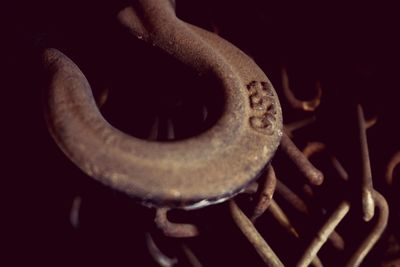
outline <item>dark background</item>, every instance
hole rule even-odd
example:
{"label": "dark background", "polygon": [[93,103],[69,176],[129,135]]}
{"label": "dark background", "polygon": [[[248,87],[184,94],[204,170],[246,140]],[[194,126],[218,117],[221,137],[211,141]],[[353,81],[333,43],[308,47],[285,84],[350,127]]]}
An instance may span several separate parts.
{"label": "dark background", "polygon": [[[156,231],[151,223],[153,211],[141,207],[125,196],[99,185],[84,175],[64,157],[50,138],[43,117],[42,87],[44,74],[40,62],[40,51],[48,46],[58,48],[72,58],[86,74],[95,91],[112,84],[120,95],[109,108],[116,124],[138,135],[132,127],[138,120],[143,123],[138,115],[142,93],[127,91],[131,81],[139,88],[151,79],[150,88],[156,88],[160,79],[172,87],[186,87],[194,78],[188,74],[187,79],[179,83],[175,79],[187,70],[166,58],[164,54],[130,38],[118,24],[115,18],[117,11],[130,3],[121,1],[15,1],[2,7],[1,72],[3,118],[2,123],[4,172],[2,176],[5,212],[2,218],[7,260],[6,266],[19,266],[23,263],[50,266],[74,265],[155,266],[143,242],[145,231]],[[177,15],[184,20],[210,30],[214,30],[250,55],[268,75],[281,98],[285,122],[295,121],[305,115],[289,108],[280,90],[280,67],[283,63],[288,67],[293,89],[300,98],[310,98],[314,95],[313,84],[317,78],[323,84],[323,101],[318,112],[318,124],[298,137],[299,144],[314,138],[327,142],[340,157],[353,175],[357,175],[357,134],[355,128],[354,108],[356,103],[362,103],[367,116],[379,115],[378,124],[368,132],[374,176],[382,177],[385,164],[393,152],[400,147],[398,122],[399,58],[398,48],[399,18],[396,7],[381,2],[356,4],[303,2],[294,4],[287,1],[204,1],[177,1]],[[235,229],[226,218],[212,223],[200,220],[210,234],[192,246],[210,245],[200,255],[207,266],[225,266],[244,259],[250,261],[247,266],[260,264],[256,255],[240,236],[232,236],[230,230]],[[68,220],[72,199],[77,195],[82,196],[81,221],[78,229],[74,229]],[[227,209],[222,205],[194,215],[197,219],[206,214],[220,214]],[[245,244],[225,250],[226,240]],[[174,242],[159,240],[166,243],[167,250],[174,254]],[[380,179],[376,183],[377,188],[390,195]],[[341,190],[332,187],[329,192]]]}

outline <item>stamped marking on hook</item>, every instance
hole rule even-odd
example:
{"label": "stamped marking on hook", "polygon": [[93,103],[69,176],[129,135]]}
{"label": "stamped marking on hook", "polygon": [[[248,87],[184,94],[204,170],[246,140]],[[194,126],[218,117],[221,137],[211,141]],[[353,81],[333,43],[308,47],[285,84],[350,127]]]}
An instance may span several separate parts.
{"label": "stamped marking on hook", "polygon": [[268,87],[266,82],[262,82],[252,81],[247,86],[249,94],[249,99],[250,105],[252,109],[252,114],[249,120],[251,127],[257,131],[271,136],[274,132],[274,124],[276,121],[276,113],[277,115],[276,105],[273,92],[270,87]]}
{"label": "stamped marking on hook", "polygon": [[[86,174],[115,189],[122,191],[148,205],[162,207],[196,208],[221,202],[240,192],[258,177],[273,156],[280,142],[282,134],[282,115],[278,97],[267,77],[254,61],[233,45],[216,35],[182,21],[176,17],[173,6],[168,0],[139,0],[132,6],[124,9],[118,13],[119,22],[135,37],[157,49],[162,50],[179,62],[187,66],[200,76],[213,77],[224,96],[222,113],[211,127],[195,136],[182,140],[170,142],[162,142],[140,139],[129,135],[112,126],[101,114],[94,100],[89,82],[76,64],[65,55],[56,49],[46,49],[43,54],[43,61],[49,77],[46,104],[46,117],[51,134],[64,153]],[[169,138],[175,134],[170,126]],[[159,132],[155,124],[153,136]]]}

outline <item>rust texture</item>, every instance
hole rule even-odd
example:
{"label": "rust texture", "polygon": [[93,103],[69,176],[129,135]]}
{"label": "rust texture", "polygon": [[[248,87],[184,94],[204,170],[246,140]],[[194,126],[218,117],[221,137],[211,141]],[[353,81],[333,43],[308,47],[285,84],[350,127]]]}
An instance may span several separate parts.
{"label": "rust texture", "polygon": [[238,49],[218,36],[179,20],[176,16],[170,1],[136,1],[134,5],[121,10],[118,15],[119,22],[137,38],[164,51],[177,60],[189,66],[200,75],[212,75],[221,85],[225,99],[223,113],[214,126],[197,136],[180,141],[170,142],[151,142],[132,137],[111,126],[100,113],[93,98],[89,82],[74,62],[61,52],[53,48],[46,50],[42,56],[50,78],[47,93],[46,117],[53,137],[64,152],[75,164],[87,174],[103,183],[141,200],[146,204],[179,207],[199,207],[223,200],[236,194],[257,177],[276,151],[282,134],[282,116],[279,101],[273,87],[264,73],[251,59]]}
{"label": "rust texture", "polygon": [[381,236],[387,225],[388,221],[389,214],[389,210],[388,205],[384,197],[378,192],[374,190],[373,194],[374,202],[375,206],[379,209],[379,216],[374,227],[352,256],[346,266],[350,267],[351,266],[360,266],[362,262],[368,253],[372,248]]}
{"label": "rust texture", "polygon": [[281,149],[286,153],[299,169],[306,178],[313,184],[317,185],[321,185],[323,181],[323,174],[311,164],[302,152],[298,149],[290,138],[285,134],[283,134],[281,142]]}
{"label": "rust texture", "polygon": [[[376,244],[381,240],[386,241],[385,231],[390,223],[389,211],[395,210],[392,225],[399,221],[398,207],[385,199],[392,193],[398,199],[396,170],[400,162],[399,147],[392,147],[390,160],[381,166],[374,166],[374,159],[370,153],[367,131],[372,131],[380,125],[381,115],[376,115],[367,121],[362,105],[352,100],[347,100],[355,111],[354,129],[350,129],[347,134],[357,138],[359,164],[355,164],[335,147],[335,142],[326,137],[325,130],[341,132],[343,118],[324,117],[318,110],[323,107],[326,95],[317,78],[315,97],[308,101],[299,100],[289,86],[289,75],[285,67],[279,69],[280,86],[276,91],[263,71],[249,56],[217,34],[221,32],[216,24],[211,23],[214,33],[188,23],[176,16],[175,1],[163,0],[138,0],[118,11],[116,17],[118,24],[128,36],[167,55],[188,68],[199,77],[210,77],[218,83],[215,93],[222,92],[222,112],[212,126],[201,133],[179,140],[174,140],[175,132],[169,121],[166,141],[156,139],[159,135],[159,122],[156,118],[146,139],[135,137],[112,125],[100,112],[113,89],[105,86],[95,98],[89,80],[74,61],[56,48],[45,48],[41,58],[48,78],[45,94],[45,116],[51,136],[66,156],[88,176],[139,201],[145,209],[153,212],[150,222],[152,229],[146,229],[146,242],[150,256],[159,266],[204,266],[207,246],[216,247],[222,254],[231,241],[218,235],[225,227],[234,241],[246,240],[241,246],[259,257],[253,262],[271,266],[337,266],[331,263],[337,258],[340,266],[359,266],[366,262],[371,251],[380,249],[382,266],[398,266],[400,250],[393,256],[387,257]],[[80,215],[87,198],[75,195],[70,214],[70,223],[76,231],[81,228]],[[284,98],[288,109],[295,115],[284,125],[278,94]],[[340,104],[335,103],[335,112],[340,113]],[[354,229],[369,229],[360,235]],[[384,168],[384,175],[372,177]],[[398,239],[398,230],[391,235]],[[156,102],[146,99],[150,106]],[[181,223],[191,217],[190,223]],[[171,244],[175,249],[165,249]],[[224,257],[234,256],[227,252]]]}
{"label": "rust texture", "polygon": [[282,79],[282,88],[286,98],[289,103],[293,108],[311,112],[316,110],[320,104],[321,99],[322,95],[322,91],[321,86],[319,82],[316,82],[316,89],[317,93],[314,99],[308,101],[304,101],[297,99],[293,92],[290,88],[289,84],[289,80],[287,71],[285,67],[282,67],[281,73]]}
{"label": "rust texture", "polygon": [[367,221],[371,220],[374,215],[374,208],[375,208],[373,196],[373,189],[372,174],[368,148],[366,130],[366,125],[363,111],[361,105],[357,105],[357,114],[360,133],[360,138],[362,163],[362,204],[364,215],[364,220]]}
{"label": "rust texture", "polygon": [[258,202],[255,207],[252,215],[251,220],[254,223],[259,216],[260,216],[267,210],[271,203],[276,186],[277,181],[276,179],[275,172],[273,168],[273,166],[269,165],[266,171],[265,180],[261,181],[262,185],[261,183],[260,189],[261,188],[258,198]]}
{"label": "rust texture", "polygon": [[155,223],[159,229],[163,231],[163,232],[166,236],[179,238],[190,237],[194,237],[198,235],[198,230],[196,226],[190,224],[186,224],[174,223],[168,220],[167,214],[168,210],[168,209],[164,208],[160,208],[156,210]]}
{"label": "rust texture", "polygon": [[342,202],[329,219],[326,223],[320,230],[309,246],[304,253],[297,266],[308,266],[315,257],[322,246],[325,243],[336,227],[346,215],[349,211],[350,207],[349,203],[345,202]]}
{"label": "rust texture", "polygon": [[250,220],[240,209],[234,201],[235,200],[230,200],[230,208],[233,219],[237,225],[249,241],[252,244],[267,266],[273,267],[284,266],[282,262],[268,244],[259,233]]}

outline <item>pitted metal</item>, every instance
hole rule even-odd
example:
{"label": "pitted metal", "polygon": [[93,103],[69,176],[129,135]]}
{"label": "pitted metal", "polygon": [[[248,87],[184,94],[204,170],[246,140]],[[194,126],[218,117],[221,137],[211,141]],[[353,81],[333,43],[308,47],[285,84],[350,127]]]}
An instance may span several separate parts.
{"label": "pitted metal", "polygon": [[[43,57],[50,78],[46,98],[47,103],[46,114],[49,127],[53,137],[65,154],[81,169],[88,175],[145,203],[158,206],[186,207],[198,207],[222,201],[233,196],[258,177],[277,149],[282,135],[282,113],[277,95],[265,74],[250,58],[237,48],[217,35],[181,21],[176,16],[171,2],[167,0],[138,1],[118,14],[118,19],[136,37],[166,52],[184,64],[188,65],[200,75],[212,75],[220,82],[224,95],[224,109],[221,116],[211,128],[199,135],[178,141],[168,142],[156,142],[139,139],[129,135],[115,128],[106,121],[96,105],[89,83],[77,65],[64,54],[54,48],[45,50]],[[144,100],[151,105],[151,99]]]}

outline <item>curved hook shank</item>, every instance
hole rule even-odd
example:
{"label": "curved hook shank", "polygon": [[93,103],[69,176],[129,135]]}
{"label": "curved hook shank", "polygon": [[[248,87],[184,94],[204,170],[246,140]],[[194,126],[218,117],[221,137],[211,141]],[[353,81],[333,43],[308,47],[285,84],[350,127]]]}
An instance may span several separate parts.
{"label": "curved hook shank", "polygon": [[266,76],[251,59],[238,49],[220,37],[178,20],[167,0],[161,1],[141,1],[139,7],[124,9],[119,15],[120,20],[136,37],[152,43],[201,74],[211,74],[220,82],[225,96],[224,111],[215,125],[202,134],[185,140],[173,142],[152,142],[139,139],[128,135],[111,126],[101,115],[96,105],[88,82],[78,67],[66,56],[54,48],[44,51],[44,62],[51,76],[47,98],[47,115],[49,127],[55,140],[69,158],[87,174],[110,186],[142,200],[146,203],[164,206],[185,207],[197,207],[224,200],[238,192],[255,179],[269,161],[278,147],[282,133],[282,116],[279,101],[273,88]]}
{"label": "curved hook shank", "polygon": [[357,249],[355,253],[351,256],[350,260],[346,264],[347,267],[355,267],[360,266],[364,259],[377,242],[382,235],[387,226],[389,215],[389,209],[388,204],[386,200],[378,191],[374,190],[373,192],[374,202],[379,211],[379,216],[372,230],[367,236],[362,243]]}

